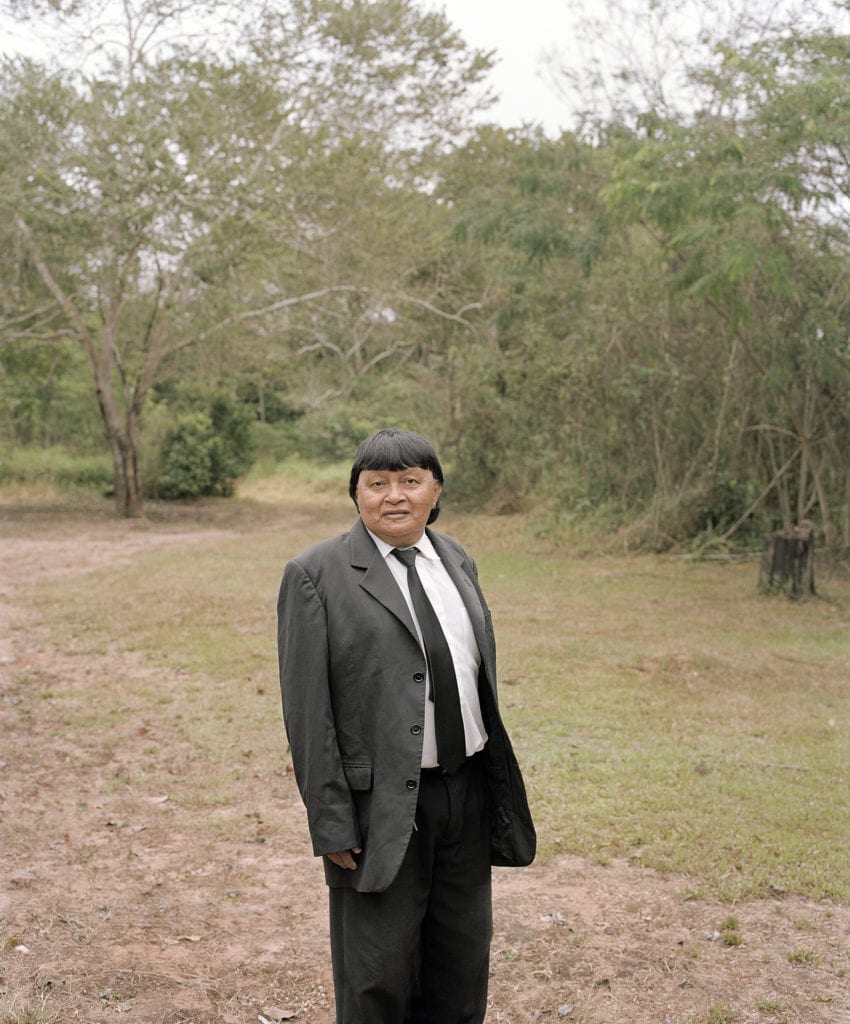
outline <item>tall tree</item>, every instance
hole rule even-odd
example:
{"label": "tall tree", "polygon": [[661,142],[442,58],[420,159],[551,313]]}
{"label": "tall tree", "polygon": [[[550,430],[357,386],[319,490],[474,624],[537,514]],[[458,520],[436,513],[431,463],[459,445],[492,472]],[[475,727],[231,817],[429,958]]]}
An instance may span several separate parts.
{"label": "tall tree", "polygon": [[757,449],[763,462],[761,473],[771,483],[761,497],[776,489],[785,513],[802,520],[816,506],[827,545],[836,543],[835,515],[846,502],[844,460],[835,465],[835,453],[850,440],[846,394],[850,371],[846,349],[850,224],[846,212],[850,172],[850,109],[846,88],[848,37],[832,31],[802,34],[790,27],[747,46],[719,45],[717,62],[701,76],[711,90],[711,103],[687,122],[656,121],[620,168],[608,192],[609,201],[651,230],[669,269],[668,279],[674,291],[701,299],[717,319],[731,360],[746,377],[748,399],[738,410],[745,433],[753,440],[740,451]]}
{"label": "tall tree", "polygon": [[846,36],[801,20],[798,24],[764,24],[732,39],[717,39],[705,63],[688,69],[702,106],[686,111],[659,102],[622,104],[614,120],[554,141],[505,133],[484,134],[454,158],[445,185],[463,240],[475,239],[488,304],[481,317],[487,328],[463,354],[468,368],[461,450],[470,478],[497,494],[542,496],[561,512],[604,508],[637,521],[631,535],[658,548],[705,531],[707,542],[730,538],[759,507],[772,517],[798,521],[817,511],[827,544],[835,544],[840,515],[848,537],[847,460],[839,454],[848,445],[846,331],[848,258]]}
{"label": "tall tree", "polygon": [[[220,352],[223,338],[245,337],[244,328],[264,321],[292,335],[291,312],[304,309],[296,350],[314,343],[309,323],[381,323],[381,293],[405,294],[404,268],[390,266],[389,230],[375,233],[385,244],[380,276],[353,256],[351,224],[383,223],[378,202],[392,195],[397,216],[406,192],[423,188],[433,156],[470,113],[470,91],[488,68],[486,56],[468,49],[440,15],[422,13],[408,0],[300,0],[254,8],[254,18],[239,20],[246,5],[210,3],[200,13],[232,18],[242,31],[228,50],[192,45],[173,35],[194,5],[159,0],[125,0],[121,43],[78,26],[91,7],[52,3],[81,35],[82,70],[50,69],[28,60],[6,61],[0,105],[0,201],[5,295],[0,338],[73,337],[84,350],[113,457],[117,506],[127,516],[143,510],[139,459],[142,416],[147,398],[180,353],[198,346]],[[360,369],[381,354],[366,351],[362,340],[346,343]],[[117,9],[105,1],[96,7],[102,20]],[[400,349],[393,341],[381,341],[388,356]],[[83,48],[82,38],[95,41],[95,50]]]}

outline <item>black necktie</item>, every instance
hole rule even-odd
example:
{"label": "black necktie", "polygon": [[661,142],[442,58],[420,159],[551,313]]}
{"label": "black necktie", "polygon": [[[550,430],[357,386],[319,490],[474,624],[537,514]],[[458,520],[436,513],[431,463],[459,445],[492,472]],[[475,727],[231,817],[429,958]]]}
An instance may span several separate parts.
{"label": "black necktie", "polygon": [[438,759],[440,765],[444,770],[451,771],[459,767],[466,758],[465,741],[456,676],[450,650],[437,616],[425,592],[415,566],[417,547],[402,549],[393,549],[393,553],[407,568],[407,580],[414,609],[422,635],[431,681],[431,691],[434,702],[435,725]]}

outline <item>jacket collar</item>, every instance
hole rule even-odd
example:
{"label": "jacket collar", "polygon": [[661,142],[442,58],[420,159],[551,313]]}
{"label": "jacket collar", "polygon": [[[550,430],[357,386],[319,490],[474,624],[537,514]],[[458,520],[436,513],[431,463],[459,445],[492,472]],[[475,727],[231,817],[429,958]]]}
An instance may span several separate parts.
{"label": "jacket collar", "polygon": [[365,570],[359,585],[383,605],[404,624],[414,638],[417,639],[416,629],[404,598],[380,552],[360,519],[358,519],[350,533],[351,566]]}
{"label": "jacket collar", "polygon": [[[359,518],[350,533],[351,566],[365,570],[360,585],[403,623],[415,639],[417,634],[406,603],[383,557],[362,522]],[[489,651],[483,607],[473,580],[474,567],[467,557],[440,534],[426,528],[426,532],[449,575],[458,590],[470,616],[476,640],[483,657]]]}

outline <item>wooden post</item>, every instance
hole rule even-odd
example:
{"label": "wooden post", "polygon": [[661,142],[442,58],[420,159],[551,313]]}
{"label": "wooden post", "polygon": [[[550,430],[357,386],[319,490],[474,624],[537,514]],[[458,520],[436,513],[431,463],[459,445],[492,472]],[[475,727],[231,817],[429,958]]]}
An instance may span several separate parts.
{"label": "wooden post", "polygon": [[804,519],[798,526],[788,527],[766,535],[761,560],[759,579],[759,587],[764,593],[786,592],[793,599],[799,599],[805,590],[814,596],[815,590],[813,571],[814,531],[812,522]]}

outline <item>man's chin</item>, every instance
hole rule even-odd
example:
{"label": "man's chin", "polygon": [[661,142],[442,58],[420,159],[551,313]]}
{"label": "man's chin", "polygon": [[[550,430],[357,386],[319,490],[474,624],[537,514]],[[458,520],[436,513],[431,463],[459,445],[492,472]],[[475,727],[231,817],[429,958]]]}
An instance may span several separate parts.
{"label": "man's chin", "polygon": [[402,547],[411,545],[420,539],[424,531],[424,526],[419,525],[411,516],[397,519],[382,520],[380,530],[375,530],[376,534],[387,543]]}

